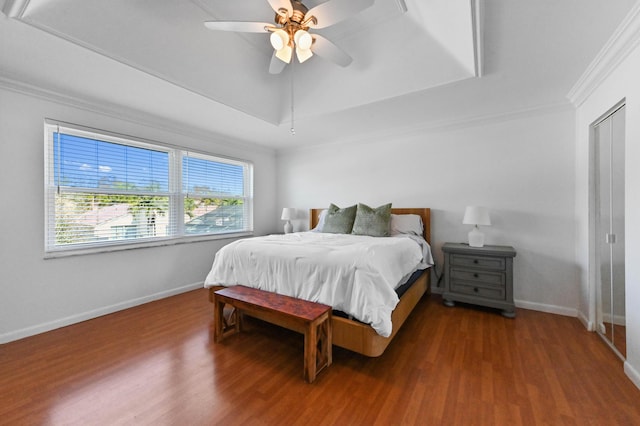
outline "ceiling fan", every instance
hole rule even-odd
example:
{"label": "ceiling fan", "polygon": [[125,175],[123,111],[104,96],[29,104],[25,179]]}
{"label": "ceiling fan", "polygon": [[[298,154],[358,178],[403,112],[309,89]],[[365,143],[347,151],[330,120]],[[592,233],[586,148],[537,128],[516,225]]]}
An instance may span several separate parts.
{"label": "ceiling fan", "polygon": [[351,57],[336,45],[321,35],[309,32],[308,29],[320,29],[325,28],[356,14],[373,5],[374,0],[331,0],[309,9],[298,0],[267,0],[275,13],[275,24],[262,22],[230,21],[208,21],[204,23],[206,27],[213,30],[258,33],[270,33],[270,41],[274,50],[269,69],[270,74],[279,74],[287,64],[291,62],[294,50],[300,63],[306,61],[315,54],[344,67],[349,65],[352,61]]}

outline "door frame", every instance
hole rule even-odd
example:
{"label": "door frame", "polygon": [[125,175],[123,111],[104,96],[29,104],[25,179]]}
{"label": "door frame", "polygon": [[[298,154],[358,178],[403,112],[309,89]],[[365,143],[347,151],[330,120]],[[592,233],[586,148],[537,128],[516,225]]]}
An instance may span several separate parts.
{"label": "door frame", "polygon": [[616,355],[624,361],[625,357],[620,353],[614,345],[603,337],[600,331],[600,326],[597,313],[598,306],[599,276],[599,266],[597,254],[598,237],[596,234],[597,221],[596,186],[596,158],[595,145],[596,127],[626,105],[626,98],[623,98],[589,125],[589,199],[588,204],[589,212],[588,216],[589,222],[589,269],[588,273],[589,279],[589,320],[588,329],[595,332],[602,337],[604,342],[610,346]]}

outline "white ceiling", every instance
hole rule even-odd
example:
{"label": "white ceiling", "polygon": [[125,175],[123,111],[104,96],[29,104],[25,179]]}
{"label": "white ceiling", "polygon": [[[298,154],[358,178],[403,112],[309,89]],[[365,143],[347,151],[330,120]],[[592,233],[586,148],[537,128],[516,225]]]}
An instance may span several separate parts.
{"label": "white ceiling", "polygon": [[[354,57],[352,64],[345,69],[316,56],[303,64],[289,65],[282,74],[272,75],[267,72],[272,53],[267,34],[239,34],[206,30],[204,20],[238,20],[272,22],[274,14],[266,0],[229,1],[225,0],[0,0],[5,12],[13,12],[13,19],[0,19],[0,75],[96,102],[143,111],[203,130],[277,148],[358,139],[456,123],[481,117],[565,104],[568,92],[631,8],[636,0],[479,0],[479,15],[471,0],[376,0],[374,6],[325,30],[316,30]],[[293,86],[296,136],[289,135]],[[308,0],[303,3],[310,8],[323,1]]]}

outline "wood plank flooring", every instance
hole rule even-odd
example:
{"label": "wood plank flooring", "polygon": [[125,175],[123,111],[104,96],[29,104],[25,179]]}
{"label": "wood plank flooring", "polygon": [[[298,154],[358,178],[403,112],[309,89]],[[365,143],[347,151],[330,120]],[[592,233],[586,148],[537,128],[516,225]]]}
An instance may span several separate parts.
{"label": "wood plank flooring", "polygon": [[446,309],[437,295],[422,300],[381,358],[368,358],[334,347],[333,365],[320,373],[312,385],[302,380],[303,335],[255,320],[247,320],[247,331],[216,345],[213,341],[213,307],[202,289],[0,346],[0,424],[15,425],[237,425],[409,425],[413,424],[508,425],[640,425],[640,392],[623,373],[622,363],[596,334],[587,332],[577,319],[519,309],[515,321],[504,318],[491,310],[458,306]]}

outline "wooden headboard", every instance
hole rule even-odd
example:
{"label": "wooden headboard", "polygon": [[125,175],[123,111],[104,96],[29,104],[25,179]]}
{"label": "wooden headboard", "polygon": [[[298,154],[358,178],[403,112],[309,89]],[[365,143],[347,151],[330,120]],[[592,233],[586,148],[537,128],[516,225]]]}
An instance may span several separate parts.
{"label": "wooden headboard", "polygon": [[[419,215],[422,219],[424,227],[424,231],[423,236],[428,243],[431,244],[430,219],[430,208],[392,208],[391,213],[394,214],[412,214]],[[319,218],[320,214],[324,209],[310,209],[310,229],[313,229],[318,223]]]}

